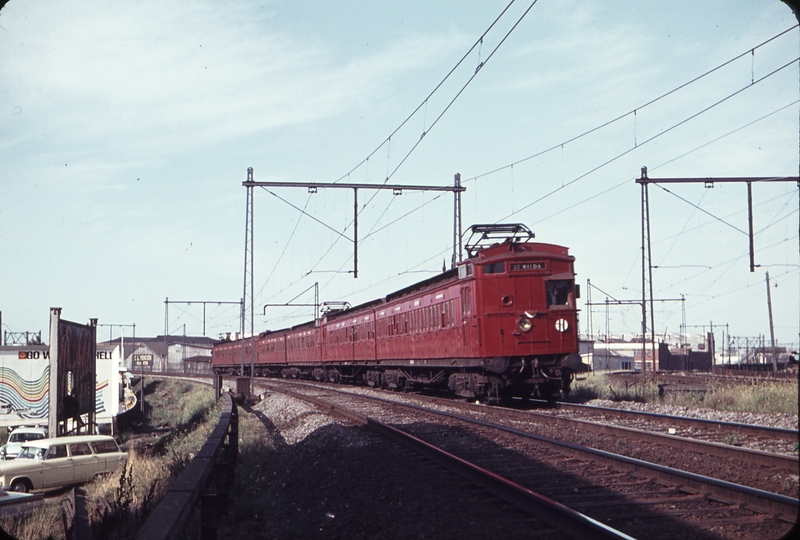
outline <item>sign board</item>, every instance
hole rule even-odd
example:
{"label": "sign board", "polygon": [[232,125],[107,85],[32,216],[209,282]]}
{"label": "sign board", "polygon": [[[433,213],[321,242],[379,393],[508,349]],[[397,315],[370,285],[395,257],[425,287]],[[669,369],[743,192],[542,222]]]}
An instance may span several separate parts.
{"label": "sign board", "polygon": [[153,367],[153,354],[133,354],[133,365],[136,367]]}

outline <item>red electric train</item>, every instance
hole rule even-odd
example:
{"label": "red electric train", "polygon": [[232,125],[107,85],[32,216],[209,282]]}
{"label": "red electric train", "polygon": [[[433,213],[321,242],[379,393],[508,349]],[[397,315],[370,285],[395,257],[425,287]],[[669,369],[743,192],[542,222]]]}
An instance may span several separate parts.
{"label": "red electric train", "polygon": [[[325,314],[319,319],[289,328],[261,333],[255,340],[254,376],[272,376],[356,383],[392,389],[440,388],[468,398],[494,401],[515,396],[552,399],[568,393],[576,370],[582,365],[578,351],[578,321],[576,303],[580,287],[575,285],[574,260],[565,247],[533,241],[533,233],[521,224],[473,225],[466,247],[469,257],[453,269],[365,304]],[[218,342],[213,348],[212,364],[215,375],[250,375],[251,339]],[[244,367],[242,371],[242,346],[244,350]]]}

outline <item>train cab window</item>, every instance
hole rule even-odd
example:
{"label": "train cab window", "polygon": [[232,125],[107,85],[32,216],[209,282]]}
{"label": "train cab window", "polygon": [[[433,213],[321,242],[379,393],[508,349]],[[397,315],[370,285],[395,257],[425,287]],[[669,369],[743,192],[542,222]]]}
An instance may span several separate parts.
{"label": "train cab window", "polygon": [[497,263],[492,263],[483,265],[483,274],[500,274],[505,272],[505,262],[499,262]]}
{"label": "train cab window", "polygon": [[548,308],[555,306],[569,306],[570,292],[572,292],[574,286],[572,280],[551,280],[546,282],[547,302]]}
{"label": "train cab window", "polygon": [[470,264],[465,264],[461,266],[459,266],[458,271],[459,278],[465,278],[472,275],[473,271],[472,270],[472,265]]}

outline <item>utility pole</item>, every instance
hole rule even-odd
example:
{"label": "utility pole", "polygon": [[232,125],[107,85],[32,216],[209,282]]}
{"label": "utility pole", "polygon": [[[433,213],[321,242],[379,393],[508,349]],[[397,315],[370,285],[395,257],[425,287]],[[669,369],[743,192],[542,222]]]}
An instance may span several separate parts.
{"label": "utility pole", "polygon": [[771,337],[772,359],[772,364],[773,372],[777,372],[776,344],[775,343],[774,329],[772,309],[771,298],[770,283],[769,274],[767,271],[766,274],[767,300],[768,307],[769,319],[770,333]]}
{"label": "utility pole", "polygon": [[248,274],[249,278],[250,324],[251,367],[250,372],[250,395],[254,395],[254,382],[253,377],[255,352],[254,347],[254,284],[253,268],[254,264],[253,237],[254,222],[253,205],[253,167],[248,167],[247,172],[247,180],[244,184],[247,189],[246,212],[244,276],[242,322],[242,372],[240,376],[244,376],[245,339],[244,334],[246,328],[245,321],[247,310],[246,303],[248,299]]}

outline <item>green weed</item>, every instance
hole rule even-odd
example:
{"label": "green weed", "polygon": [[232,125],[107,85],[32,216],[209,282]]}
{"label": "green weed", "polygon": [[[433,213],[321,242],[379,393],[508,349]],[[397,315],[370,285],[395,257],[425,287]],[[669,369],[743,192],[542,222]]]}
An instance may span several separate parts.
{"label": "green weed", "polygon": [[706,392],[668,392],[660,396],[657,383],[651,379],[634,381],[624,381],[612,378],[603,373],[594,373],[582,380],[576,380],[568,399],[572,402],[584,402],[593,399],[603,399],[615,401],[632,401],[648,403],[657,403],[696,408],[701,407],[723,411],[798,415],[798,387],[797,382],[792,383],[752,380],[713,382]]}

